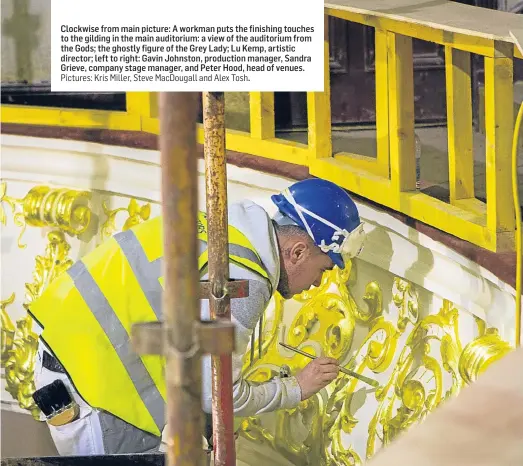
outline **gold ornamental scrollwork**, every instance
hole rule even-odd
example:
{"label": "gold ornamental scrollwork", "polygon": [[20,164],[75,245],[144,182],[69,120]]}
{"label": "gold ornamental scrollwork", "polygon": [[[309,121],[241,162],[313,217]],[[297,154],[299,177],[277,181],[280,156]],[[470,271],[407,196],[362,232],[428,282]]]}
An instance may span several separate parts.
{"label": "gold ornamental scrollwork", "polygon": [[[341,361],[347,360],[352,343],[356,324],[367,324],[379,318],[383,312],[381,288],[377,282],[367,284],[363,301],[366,305],[366,309],[358,307],[347,286],[351,272],[350,264],[343,272],[337,268],[325,273],[319,287],[304,292],[293,299],[304,304],[289,326],[288,330],[283,328],[283,301],[281,297],[276,298],[271,325],[265,327],[262,338],[262,356],[251,365],[247,356],[244,362],[244,377],[254,382],[263,382],[277,375],[282,366],[288,366],[291,374],[295,374],[311,361],[308,358],[282,349],[278,344],[282,340],[291,345],[299,347],[310,353],[334,357]],[[349,464],[332,462],[334,457],[328,451],[327,445],[337,440],[330,438],[328,414],[323,399],[318,395],[303,402],[294,410],[276,412],[276,431],[278,435],[273,435],[263,428],[256,418],[249,418],[243,421],[240,432],[245,437],[266,443],[294,464],[307,464],[314,457],[315,464]],[[304,440],[296,440],[290,435],[292,421],[297,417],[310,420],[310,433]],[[349,450],[341,452],[335,458],[355,459],[352,464],[361,464],[357,452]],[[264,317],[264,321],[269,321],[269,317]]]}
{"label": "gold ornamental scrollwork", "polygon": [[[387,384],[376,392],[376,400],[380,403],[369,425],[369,432],[366,455],[369,459],[378,449],[377,442],[382,445],[387,445],[401,432],[422,420],[445,399],[459,392],[463,385],[463,381],[459,373],[459,358],[461,351],[461,344],[457,327],[458,323],[458,312],[450,302],[445,300],[438,314],[429,315],[420,319],[418,311],[417,299],[414,299],[413,288],[400,281],[395,281],[395,289],[401,293],[393,293],[393,301],[398,307],[397,338],[408,329],[408,324],[413,326],[405,341],[405,345],[402,349]],[[452,382],[450,388],[445,391],[444,380],[444,373],[450,374]]]}
{"label": "gold ornamental scrollwork", "polygon": [[[352,370],[375,378],[381,374],[381,386],[374,390],[356,379],[341,374],[325,391],[302,403],[293,410],[279,411],[274,414],[274,430],[269,430],[256,418],[244,419],[240,429],[241,435],[269,446],[294,464],[343,465],[360,465],[404,431],[421,421],[443,401],[457,394],[466,384],[470,383],[493,362],[505,355],[511,348],[495,329],[488,328],[485,322],[476,317],[477,337],[463,347],[459,330],[460,312],[451,301],[443,300],[438,312],[423,316],[417,289],[409,282],[398,277],[392,280],[390,309],[384,309],[382,288],[376,280],[367,283],[359,306],[353,296],[349,285],[350,267],[343,273],[336,269],[325,274],[319,287],[309,290],[294,298],[302,305],[286,329],[283,318],[283,299],[278,298],[262,334],[262,356],[250,364],[248,354],[244,363],[244,377],[254,382],[262,382],[279,375],[281,366],[287,366],[293,375],[308,363],[308,359],[279,347],[280,340],[314,354],[334,356]],[[366,428],[368,433],[366,447],[361,451],[351,444],[351,435],[360,421],[355,395],[365,393],[366,401],[372,400],[376,407]],[[366,328],[366,336],[354,347],[356,328]],[[308,426],[310,434],[297,438],[296,425]]]}
{"label": "gold ornamental scrollwork", "polygon": [[14,338],[16,329],[9,316],[7,312],[6,308],[14,302],[15,298],[15,293],[12,293],[8,299],[0,301],[1,317],[1,367],[4,368],[7,361],[9,357],[10,352],[13,347]]}
{"label": "gold ornamental scrollwork", "polygon": [[485,329],[484,333],[466,345],[459,359],[459,373],[466,383],[471,383],[493,363],[500,359],[513,350],[509,343],[503,340],[500,336],[496,328]]}
{"label": "gold ornamental scrollwork", "polygon": [[105,216],[106,214],[106,219],[101,229],[102,238],[110,237],[117,229],[115,222],[116,222],[116,216],[121,212],[127,212],[127,217],[121,231],[125,231],[140,223],[149,219],[151,212],[151,207],[150,203],[146,203],[141,206],[138,203],[136,199],[131,199],[127,207],[122,207],[111,210],[104,201],[102,205]]}
{"label": "gold ornamental scrollwork", "polygon": [[4,207],[4,203],[10,207],[13,214],[13,220],[16,226],[21,227],[21,231],[18,240],[18,247],[22,249],[26,248],[27,244],[22,243],[22,237],[27,226],[56,228],[72,235],[79,235],[85,232],[91,223],[91,211],[88,205],[91,195],[88,191],[78,191],[66,188],[53,188],[46,186],[35,186],[21,199],[11,197],[7,195],[7,185],[4,181],[0,185],[0,220],[3,225],[7,224],[7,218]]}
{"label": "gold ornamental scrollwork", "polygon": [[0,221],[3,225],[7,225],[7,216],[4,208],[4,204],[7,204],[10,208],[13,215],[13,221],[15,225],[21,228],[21,231],[18,238],[18,247],[22,249],[26,248],[28,246],[20,242],[26,227],[26,221],[22,211],[20,211],[20,205],[23,204],[23,199],[19,199],[11,197],[7,195],[7,185],[4,181],[0,185]]}
{"label": "gold ornamental scrollwork", "polygon": [[[17,321],[11,346],[7,351],[3,365],[5,369],[6,389],[22,408],[30,411],[35,419],[39,418],[40,411],[35,404],[32,395],[35,391],[34,378],[34,370],[38,345],[38,336],[33,330],[33,318],[28,314]],[[23,307],[28,309],[31,302],[38,298],[53,279],[68,269],[74,263],[68,256],[70,248],[62,231],[57,230],[47,234],[48,242],[44,255],[36,256],[32,283],[26,283],[26,293]],[[2,362],[4,359],[4,352],[2,352]],[[2,351],[5,346],[2,342]],[[4,316],[2,307],[2,320]]]}
{"label": "gold ornamental scrollwork", "polygon": [[[53,278],[73,264],[67,257],[70,247],[65,238],[65,234],[78,236],[87,231],[91,221],[91,211],[89,207],[90,193],[66,188],[55,188],[47,186],[35,186],[22,198],[15,198],[7,194],[7,184],[3,181],[0,185],[0,223],[7,225],[6,205],[10,207],[15,225],[22,228],[18,238],[18,247],[24,249],[28,246],[21,241],[27,226],[53,229],[47,236],[48,240],[45,255],[35,257],[36,264],[33,274],[34,282],[26,284],[26,297],[23,305],[26,309],[29,304],[40,295]],[[30,411],[38,419],[39,411],[31,397],[35,389],[33,379],[38,341],[38,337],[32,330],[33,322],[29,314],[20,319],[13,325],[3,305],[2,310],[3,336],[2,349],[2,364],[5,373],[6,389],[22,408]],[[4,321],[6,325],[4,332]]]}
{"label": "gold ornamental scrollwork", "polygon": [[30,304],[40,296],[52,280],[64,272],[73,265],[73,260],[68,257],[71,248],[65,237],[64,233],[60,231],[53,231],[47,234],[48,241],[44,255],[35,256],[35,268],[33,271],[33,283],[26,283],[26,293],[24,307],[29,308]]}

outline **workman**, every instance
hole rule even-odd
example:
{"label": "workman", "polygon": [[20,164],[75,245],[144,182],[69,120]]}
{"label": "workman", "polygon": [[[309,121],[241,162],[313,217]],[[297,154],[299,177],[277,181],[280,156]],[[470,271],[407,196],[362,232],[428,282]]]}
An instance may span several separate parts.
{"label": "workman", "polygon": [[[50,284],[41,297],[31,305],[30,311],[42,329],[35,371],[36,392],[34,396],[42,411],[60,455],[93,455],[155,452],[159,450],[165,426],[164,415],[166,394],[163,359],[157,356],[139,356],[133,351],[129,337],[131,326],[138,322],[161,320],[163,243],[161,217],[157,217],[115,235],[77,262]],[[237,426],[240,418],[294,407],[315,394],[336,378],[339,368],[336,360],[324,357],[313,360],[296,376],[276,377],[265,383],[252,383],[242,378],[242,360],[254,330],[273,294],[278,291],[286,300],[320,283],[324,272],[336,266],[344,268],[347,260],[357,255],[363,247],[364,233],[356,205],[345,191],[333,183],[319,179],[308,179],[294,184],[271,198],[278,210],[273,218],[260,206],[250,201],[229,205],[229,250],[231,279],[249,280],[249,297],[231,299],[231,312],[236,331],[236,352],[232,355],[234,412]],[[200,249],[199,266],[202,281],[207,279],[207,216],[200,211],[198,218]],[[211,360],[209,355],[203,357],[203,410],[211,414]],[[201,318],[210,320],[209,300],[201,300]]]}

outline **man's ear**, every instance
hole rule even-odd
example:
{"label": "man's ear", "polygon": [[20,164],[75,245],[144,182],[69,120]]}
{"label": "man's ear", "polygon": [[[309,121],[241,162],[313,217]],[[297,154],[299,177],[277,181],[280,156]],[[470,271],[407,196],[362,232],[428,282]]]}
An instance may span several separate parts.
{"label": "man's ear", "polygon": [[295,243],[291,249],[290,254],[290,259],[291,263],[296,264],[300,262],[305,258],[306,258],[309,251],[308,245],[304,242],[303,241],[299,241]]}

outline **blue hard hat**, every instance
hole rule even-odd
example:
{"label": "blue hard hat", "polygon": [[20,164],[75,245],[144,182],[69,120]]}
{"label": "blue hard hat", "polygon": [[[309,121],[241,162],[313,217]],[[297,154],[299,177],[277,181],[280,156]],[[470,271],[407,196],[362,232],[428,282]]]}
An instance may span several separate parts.
{"label": "blue hard hat", "polygon": [[279,210],[279,215],[287,218],[307,232],[322,251],[328,254],[335,264],[342,269],[345,267],[345,259],[357,256],[362,249],[364,238],[363,227],[357,207],[347,192],[332,182],[320,179],[308,179],[293,184],[279,194],[270,197]]}

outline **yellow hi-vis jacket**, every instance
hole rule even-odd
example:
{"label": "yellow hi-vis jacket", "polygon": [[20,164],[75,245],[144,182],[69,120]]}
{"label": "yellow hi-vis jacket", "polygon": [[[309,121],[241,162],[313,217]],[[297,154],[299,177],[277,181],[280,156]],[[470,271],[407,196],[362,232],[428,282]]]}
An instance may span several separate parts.
{"label": "yellow hi-vis jacket", "polygon": [[[129,337],[133,323],[161,320],[163,238],[161,217],[157,217],[116,235],[99,246],[54,280],[39,299],[32,303],[30,312],[44,329],[41,336],[65,369],[79,393],[90,406],[106,411],[138,428],[159,436],[164,426],[164,405],[166,397],[164,374],[164,358],[152,355],[140,356],[133,351]],[[249,269],[268,279],[268,275],[258,254],[247,238],[236,228],[229,226],[229,257],[231,262]],[[200,244],[199,269],[202,277],[207,265],[207,221],[204,212],[198,214],[198,235]]]}

